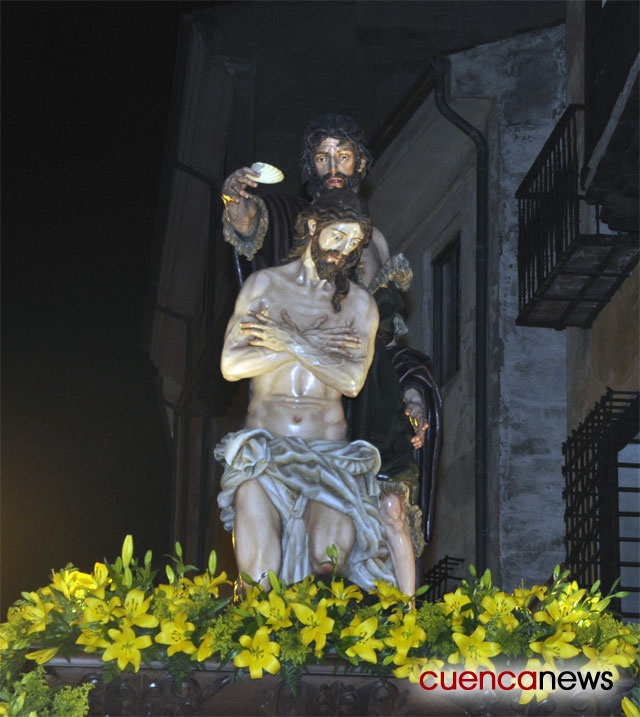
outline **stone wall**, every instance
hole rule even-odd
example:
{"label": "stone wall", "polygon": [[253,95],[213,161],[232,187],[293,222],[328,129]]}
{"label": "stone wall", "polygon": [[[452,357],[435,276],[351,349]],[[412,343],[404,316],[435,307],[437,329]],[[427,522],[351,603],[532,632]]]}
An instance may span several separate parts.
{"label": "stone wall", "polygon": [[638,350],[640,346],[640,328],[638,320],[640,313],[640,270],[637,266],[630,277],[625,280],[610,302],[602,311],[588,330],[576,328],[567,329],[568,422],[568,433],[575,429],[586,417],[609,387],[617,391],[636,391],[640,385],[640,364],[638,360]]}
{"label": "stone wall", "polygon": [[513,195],[564,109],[564,27],[550,30],[526,34],[508,41],[485,46],[453,56],[451,98],[494,97],[496,110],[489,136],[491,160],[490,201],[489,213],[492,239],[489,258],[490,274],[490,425],[491,441],[490,500],[499,514],[497,535],[489,536],[490,551],[498,557],[502,585],[510,587],[520,579],[546,579],[555,564],[564,558],[563,489],[561,445],[565,438],[565,335],[545,329],[518,327],[514,324],[518,309],[517,244],[517,204]]}

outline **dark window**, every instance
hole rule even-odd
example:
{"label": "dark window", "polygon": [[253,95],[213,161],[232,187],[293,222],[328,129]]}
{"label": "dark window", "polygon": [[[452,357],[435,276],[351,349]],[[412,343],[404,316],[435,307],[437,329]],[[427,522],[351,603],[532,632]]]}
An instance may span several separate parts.
{"label": "dark window", "polygon": [[434,366],[438,383],[442,386],[459,368],[460,341],[459,298],[459,276],[460,238],[458,237],[432,262],[433,274],[433,299],[434,321],[433,331],[434,343]]}

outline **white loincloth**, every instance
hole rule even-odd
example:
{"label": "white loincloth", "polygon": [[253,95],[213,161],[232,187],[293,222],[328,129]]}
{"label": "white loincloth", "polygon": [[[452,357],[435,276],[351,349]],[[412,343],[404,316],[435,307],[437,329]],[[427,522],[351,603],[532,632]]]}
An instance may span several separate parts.
{"label": "white loincloth", "polygon": [[397,585],[385,537],[385,530],[379,510],[378,498],[380,490],[376,476],[380,466],[378,449],[365,441],[359,440],[351,443],[325,440],[306,441],[292,437],[275,437],[262,428],[227,434],[215,449],[215,457],[225,465],[218,501],[224,526],[228,532],[234,528],[234,495],[238,487],[247,480],[257,479],[280,514],[282,526],[282,561],[280,577],[288,583],[299,581],[312,572],[309,558],[308,537],[303,517],[308,501],[316,501],[351,517],[355,526],[356,540],[344,570],[348,579],[365,589],[373,588],[373,580],[383,580]]}

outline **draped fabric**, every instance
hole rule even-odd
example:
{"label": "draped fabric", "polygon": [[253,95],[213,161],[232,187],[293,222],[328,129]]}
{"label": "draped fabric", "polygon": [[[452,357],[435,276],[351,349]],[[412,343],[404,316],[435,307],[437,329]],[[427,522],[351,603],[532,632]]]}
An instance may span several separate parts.
{"label": "draped fabric", "polygon": [[380,490],[376,476],[380,463],[378,451],[366,441],[347,442],[323,440],[306,441],[292,437],[275,437],[263,429],[253,429],[227,434],[215,449],[215,457],[225,465],[218,501],[225,530],[231,531],[235,525],[234,495],[239,486],[249,480],[258,480],[280,515],[282,528],[282,562],[280,577],[287,582],[299,581],[312,572],[309,558],[308,539],[304,516],[308,501],[316,501],[351,517],[355,527],[356,541],[345,567],[345,576],[366,590],[372,588],[375,579],[397,584],[384,535],[385,530],[379,510],[378,497]]}
{"label": "draped fabric", "polygon": [[400,382],[403,392],[410,388],[416,389],[422,396],[426,410],[426,419],[429,425],[422,448],[414,451],[414,460],[418,466],[420,477],[420,490],[419,501],[422,514],[424,539],[427,544],[432,540],[435,507],[436,482],[442,442],[442,414],[443,400],[434,376],[430,358],[415,348],[404,346],[393,345],[386,348]]}

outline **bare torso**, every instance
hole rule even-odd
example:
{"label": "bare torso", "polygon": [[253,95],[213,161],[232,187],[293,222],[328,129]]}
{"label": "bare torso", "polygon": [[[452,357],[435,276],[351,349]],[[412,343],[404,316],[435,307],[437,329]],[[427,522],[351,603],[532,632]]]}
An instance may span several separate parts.
{"label": "bare torso", "polygon": [[[238,360],[246,353],[251,366],[247,369],[252,381],[252,395],[245,424],[247,428],[265,428],[274,435],[296,436],[305,439],[347,440],[346,422],[342,406],[342,393],[350,393],[343,382],[353,374],[363,381],[371,358],[362,360],[372,349],[370,332],[376,329],[377,313],[368,294],[354,285],[343,301],[341,311],[336,314],[330,302],[335,288],[325,281],[308,281],[299,262],[262,272],[256,287],[250,286],[246,303],[229,334],[227,343],[235,346],[235,353],[223,354],[223,374],[238,368]],[[269,345],[252,346],[249,342],[254,338],[244,317],[263,313],[271,323]],[[347,352],[330,343],[340,341],[341,331],[357,334],[360,347]],[[364,327],[356,332],[351,326]]]}
{"label": "bare torso", "polygon": [[[254,377],[252,381],[252,395],[246,419],[246,428],[266,428],[274,435],[289,435],[311,440],[320,438],[345,441],[347,432],[341,394],[334,388],[321,381],[310,371],[298,362],[291,362],[269,373]],[[319,313],[328,316],[323,328],[344,325],[346,318],[341,312],[336,315],[330,303],[334,288],[324,282],[315,286],[303,288],[295,282],[295,272],[290,272],[286,282],[274,281],[271,291],[261,299],[262,305],[275,318],[281,317],[283,310],[287,311],[293,323],[304,332],[317,318]]]}
{"label": "bare torso", "polygon": [[282,393],[263,394],[259,385],[263,382],[253,380],[254,392],[249,407],[245,424],[247,428],[265,428],[273,435],[294,436],[309,440],[317,439],[338,440],[347,440],[346,423],[340,399],[324,397],[304,396],[294,398]]}

